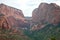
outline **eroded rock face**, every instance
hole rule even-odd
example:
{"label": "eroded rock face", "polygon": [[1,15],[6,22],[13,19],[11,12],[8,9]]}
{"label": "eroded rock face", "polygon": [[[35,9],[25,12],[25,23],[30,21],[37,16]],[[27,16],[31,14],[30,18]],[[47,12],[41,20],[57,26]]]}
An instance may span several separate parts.
{"label": "eroded rock face", "polygon": [[38,17],[39,17],[37,11],[38,13],[38,8],[37,8],[33,10],[32,15],[32,21],[34,22],[38,22],[38,19],[37,21]]}
{"label": "eroded rock face", "polygon": [[7,18],[9,24],[14,27],[25,27],[25,23],[26,24],[24,16],[21,10],[8,6],[4,4],[0,4],[0,13],[4,14]]}
{"label": "eroded rock face", "polygon": [[11,29],[11,27],[8,22],[6,16],[2,14],[0,14],[0,28],[3,29]]}
{"label": "eroded rock face", "polygon": [[32,14],[32,20],[35,22],[42,23],[40,22],[44,23],[47,22],[52,23],[53,19],[54,19],[58,22],[60,22],[59,19],[60,21],[60,16],[59,18],[60,12],[60,7],[54,3],[49,4],[47,3],[41,3],[38,8],[33,11]]}
{"label": "eroded rock face", "polygon": [[[60,6],[56,5],[55,3],[50,3],[49,5],[48,3],[41,3],[39,6],[39,7],[33,10],[33,12],[32,12],[32,23],[33,23],[33,27],[32,27],[32,30],[39,29],[43,28],[44,26],[43,25],[45,25],[45,24],[53,24],[54,26],[58,25],[60,23]],[[36,24],[37,26],[35,26]],[[43,25],[40,24],[43,24]],[[38,25],[37,24],[38,24]],[[40,25],[40,26],[39,26]]]}

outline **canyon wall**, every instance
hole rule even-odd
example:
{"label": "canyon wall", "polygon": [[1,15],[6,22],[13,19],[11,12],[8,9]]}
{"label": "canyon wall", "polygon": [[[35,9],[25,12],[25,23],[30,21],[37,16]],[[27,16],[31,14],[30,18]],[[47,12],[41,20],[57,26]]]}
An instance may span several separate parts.
{"label": "canyon wall", "polygon": [[27,22],[25,20],[22,10],[17,9],[6,5],[4,4],[0,4],[0,14],[4,14],[7,18],[8,23],[12,26],[15,27],[21,27],[22,28],[27,26]]}

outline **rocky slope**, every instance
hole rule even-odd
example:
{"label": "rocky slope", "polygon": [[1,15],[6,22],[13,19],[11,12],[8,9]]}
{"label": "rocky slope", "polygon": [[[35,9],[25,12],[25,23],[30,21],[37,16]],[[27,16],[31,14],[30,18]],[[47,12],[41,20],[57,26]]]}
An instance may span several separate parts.
{"label": "rocky slope", "polygon": [[60,24],[59,24],[56,26],[55,26],[52,24],[47,24],[44,28],[37,30],[32,31],[28,30],[25,31],[25,35],[26,35],[32,39],[30,40],[60,40]]}
{"label": "rocky slope", "polygon": [[7,18],[9,24],[14,27],[25,27],[27,24],[27,22],[26,22],[23,14],[21,10],[8,6],[4,4],[0,4],[0,13],[4,14]]}
{"label": "rocky slope", "polygon": [[[0,40],[30,40],[30,38],[29,38],[25,35],[23,34],[23,30],[19,30],[21,29],[17,30],[19,29],[15,28],[15,25],[13,29],[12,27],[9,23],[9,20],[13,20],[15,18],[7,20],[8,19],[5,15],[0,13]],[[14,23],[16,22],[14,21],[13,21]]]}

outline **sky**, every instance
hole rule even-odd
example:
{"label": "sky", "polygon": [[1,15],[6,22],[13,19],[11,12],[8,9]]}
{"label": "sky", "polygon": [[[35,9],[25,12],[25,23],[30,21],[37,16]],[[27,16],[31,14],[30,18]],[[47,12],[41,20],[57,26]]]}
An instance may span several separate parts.
{"label": "sky", "polygon": [[39,8],[37,7],[41,4],[40,3],[44,2],[49,3],[55,3],[59,5],[60,5],[60,0],[0,0],[0,3],[3,3],[9,6],[14,7],[18,9],[21,9],[24,15],[24,16],[28,16],[31,17],[32,16],[32,12],[35,8]]}

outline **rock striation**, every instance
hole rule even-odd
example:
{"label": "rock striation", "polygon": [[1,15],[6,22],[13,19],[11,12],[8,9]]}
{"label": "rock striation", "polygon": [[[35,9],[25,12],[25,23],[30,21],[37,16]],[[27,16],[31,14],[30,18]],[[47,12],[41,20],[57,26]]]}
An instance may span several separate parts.
{"label": "rock striation", "polygon": [[[55,27],[59,22],[60,24],[60,6],[56,5],[58,4],[53,3],[47,4],[49,3],[41,3],[38,8],[34,9],[32,13],[32,25],[33,25],[32,29],[40,29],[44,27],[43,24],[44,25],[49,24],[53,24]],[[41,25],[42,23],[43,25]],[[36,26],[35,27],[35,25],[36,25]]]}
{"label": "rock striation", "polygon": [[34,11],[33,9],[32,16],[32,21],[38,23],[46,23],[47,22],[52,23],[53,19],[54,20],[56,21],[54,22],[59,21],[60,23],[59,19],[60,21],[60,16],[59,18],[60,14],[60,6],[56,5],[58,4],[53,3],[47,4],[49,3],[41,3],[38,8],[37,7]]}
{"label": "rock striation", "polygon": [[4,4],[0,4],[0,13],[4,14],[7,18],[9,24],[13,27],[22,27],[20,28],[26,27],[27,23],[25,20],[22,10],[17,9],[6,5]]}

